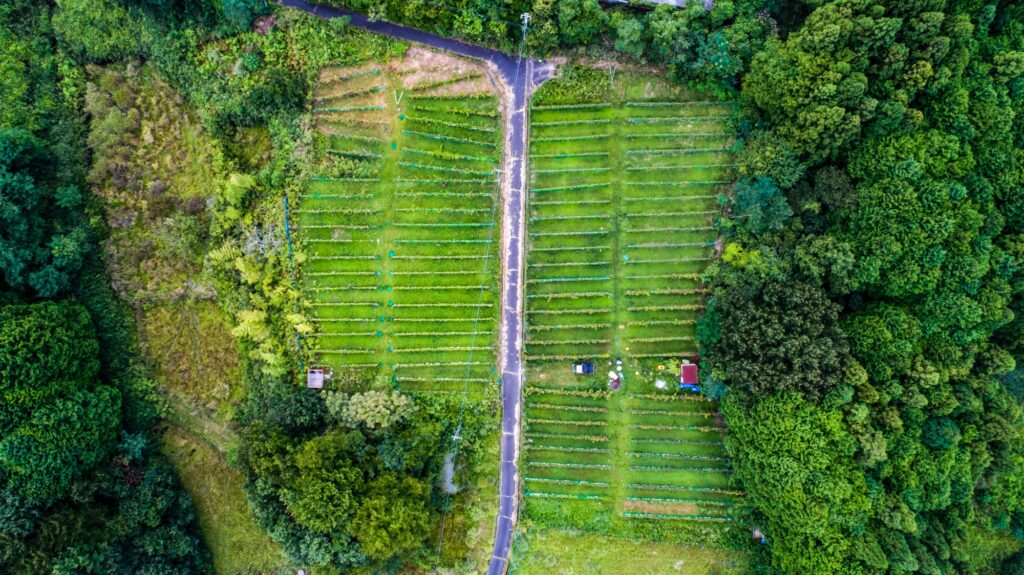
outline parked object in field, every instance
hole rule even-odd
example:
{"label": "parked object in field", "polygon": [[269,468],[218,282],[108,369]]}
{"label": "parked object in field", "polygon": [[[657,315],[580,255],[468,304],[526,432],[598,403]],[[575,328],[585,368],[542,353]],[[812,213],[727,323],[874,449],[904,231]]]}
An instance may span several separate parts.
{"label": "parked object in field", "polygon": [[573,363],[573,374],[578,375],[588,375],[594,373],[594,367],[593,363],[587,362],[582,362],[578,363]]}

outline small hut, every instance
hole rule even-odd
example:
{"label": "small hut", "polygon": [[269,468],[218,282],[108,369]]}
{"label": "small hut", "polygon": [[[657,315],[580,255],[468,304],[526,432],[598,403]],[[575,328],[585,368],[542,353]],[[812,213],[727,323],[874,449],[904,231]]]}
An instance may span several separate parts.
{"label": "small hut", "polygon": [[680,390],[687,390],[696,392],[700,392],[699,381],[698,365],[685,360],[684,359],[680,369]]}
{"label": "small hut", "polygon": [[307,388],[314,389],[323,389],[325,380],[329,380],[332,375],[322,368],[311,368],[307,370]]}

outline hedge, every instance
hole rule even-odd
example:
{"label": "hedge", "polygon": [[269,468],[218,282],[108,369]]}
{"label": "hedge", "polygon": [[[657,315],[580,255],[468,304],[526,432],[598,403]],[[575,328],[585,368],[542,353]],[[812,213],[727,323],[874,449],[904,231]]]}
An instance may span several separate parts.
{"label": "hedge", "polygon": [[636,483],[631,483],[627,486],[634,489],[647,490],[669,490],[688,491],[737,496],[742,496],[746,493],[742,491],[730,489],[699,486],[682,486],[658,484]]}
{"label": "hedge", "polygon": [[[574,452],[585,453],[596,453],[609,454],[611,453],[610,449],[598,448],[569,447],[538,445],[532,443],[528,441],[524,446],[526,449],[538,451],[546,451],[565,452],[570,453]],[[559,422],[562,423],[571,423],[569,422]]]}
{"label": "hedge", "polygon": [[566,340],[544,341],[532,340],[525,342],[529,345],[534,346],[545,346],[568,345],[589,345],[606,344],[610,343],[611,339],[593,339],[591,340]]}
{"label": "hedge", "polygon": [[423,106],[410,105],[409,109],[414,111],[423,112],[439,112],[443,111],[444,113],[468,116],[478,116],[492,118],[496,118],[498,114],[496,111],[486,110],[472,110],[452,108],[441,110],[434,108]]}
{"label": "hedge", "polygon": [[688,515],[661,514],[633,512],[625,511],[622,516],[629,518],[656,519],[686,520],[693,521],[724,522],[732,522],[732,517],[716,516]]}
{"label": "hedge", "polygon": [[427,90],[453,84],[467,80],[476,79],[482,77],[482,74],[478,72],[471,72],[440,80],[418,84],[411,87],[411,91],[415,92]]}
{"label": "hedge", "polygon": [[313,101],[316,102],[321,102],[325,101],[347,99],[360,96],[379,92],[384,90],[388,86],[384,85],[378,85],[333,95],[315,97]]}
{"label": "hedge", "polygon": [[580,282],[585,281],[606,281],[612,279],[610,276],[579,276],[575,277],[567,277],[545,278],[528,279],[526,283],[529,284],[552,283]]}
{"label": "hedge", "polygon": [[592,309],[557,310],[528,310],[527,314],[544,315],[589,315],[613,312],[614,310],[610,308],[594,308]]}
{"label": "hedge", "polygon": [[605,108],[610,106],[610,103],[600,103],[577,104],[565,105],[536,105],[531,108],[534,110],[573,110],[596,109]]}
{"label": "hedge", "polygon": [[522,480],[527,481],[545,483],[562,484],[583,486],[604,487],[608,487],[610,483],[592,481],[564,479],[548,478],[528,477],[524,476]]}
{"label": "hedge", "polygon": [[571,411],[602,413],[607,413],[609,408],[592,406],[567,405],[557,404],[535,403],[529,405],[529,407],[541,409],[545,409]]}
{"label": "hedge", "polygon": [[[538,432],[530,432],[529,436],[537,438],[569,439],[592,442],[606,442],[611,439],[607,436],[583,435],[571,434],[546,433]],[[564,464],[557,467],[572,466],[611,467],[603,464]],[[531,466],[543,466],[536,463],[530,463]]]}
{"label": "hedge", "polygon": [[602,291],[598,291],[596,292],[570,292],[562,293],[540,294],[533,294],[527,295],[527,299],[574,299],[582,297],[593,297],[612,296],[612,292]]}
{"label": "hedge", "polygon": [[574,494],[552,493],[538,492],[526,490],[524,488],[524,496],[531,497],[562,499],[594,500],[602,500],[606,497],[600,495],[588,494]]}
{"label": "hedge", "polygon": [[462,174],[477,175],[481,176],[493,173],[492,171],[469,170],[456,168],[445,166],[426,165],[410,162],[399,162],[399,167],[423,169],[448,173]]}
{"label": "hedge", "polygon": [[429,124],[438,125],[453,128],[475,131],[492,134],[496,132],[496,128],[488,128],[453,122],[447,122],[440,120],[430,118],[412,117],[411,116],[406,118],[407,121],[414,122],[421,122]]}
{"label": "hedge", "polygon": [[531,128],[551,127],[561,126],[584,125],[603,125],[612,123],[610,119],[591,119],[587,120],[572,120],[548,122],[534,122],[531,124]]}
{"label": "hedge", "polygon": [[630,466],[627,468],[631,471],[683,471],[696,472],[719,473],[730,473],[733,471],[729,468],[713,467],[685,467],[663,466]]}
{"label": "hedge", "polygon": [[462,160],[475,161],[480,161],[492,163],[496,161],[493,157],[487,156],[473,156],[456,154],[448,152],[423,150],[412,148],[403,148],[401,153],[406,153],[419,155],[423,155],[456,161]]}
{"label": "hedge", "polygon": [[630,166],[626,167],[626,172],[664,171],[678,170],[701,169],[730,168],[736,167],[740,164],[732,163],[730,164],[703,164],[681,165],[637,166]]}
{"label": "hedge", "polygon": [[313,111],[322,113],[337,112],[371,111],[381,111],[386,110],[386,106],[374,105],[368,105],[364,106],[334,107],[319,107]]}
{"label": "hedge", "polygon": [[581,141],[605,139],[612,135],[609,133],[601,133],[603,134],[598,134],[583,136],[557,137],[541,138],[534,138],[532,142],[554,142],[577,141]]}
{"label": "hedge", "polygon": [[[594,261],[592,262],[558,262],[544,263],[528,264],[528,269],[533,268],[566,267],[579,266],[608,266],[612,263],[608,261]],[[608,232],[600,232],[601,236]]]}
{"label": "hedge", "polygon": [[[611,464],[594,464],[576,463],[554,462],[528,462],[531,467],[573,468],[580,469],[611,469]],[[574,436],[566,434],[566,437],[602,437],[602,441],[607,441],[609,437],[603,436]],[[545,434],[552,437],[556,437],[560,434]],[[534,432],[533,436],[541,436],[542,434]]]}
{"label": "hedge", "polygon": [[408,135],[416,135],[430,139],[482,146],[496,148],[496,144],[493,142],[480,141],[454,137],[411,130],[403,129],[403,134]]}
{"label": "hedge", "polygon": [[641,117],[627,118],[625,123],[634,124],[665,124],[688,123],[718,122],[731,120],[735,118],[732,114],[725,116],[686,116],[664,117]]}
{"label": "hedge", "polygon": [[738,103],[731,101],[713,101],[632,101],[626,103],[626,107],[664,107],[669,106],[673,107],[690,105],[693,106],[738,106]]}
{"label": "hedge", "polygon": [[612,393],[609,389],[573,389],[551,388],[545,388],[533,386],[528,386],[525,390],[526,395],[539,394],[547,394],[579,397],[594,398],[602,398],[606,399],[610,397]]}
{"label": "hedge", "polygon": [[606,157],[611,154],[608,152],[582,152],[578,153],[558,154],[532,154],[532,158],[536,159],[540,158],[551,159],[567,159],[587,157]]}
{"label": "hedge", "polygon": [[[577,360],[580,358],[580,354],[570,355],[537,355],[525,354],[524,358],[529,361],[558,361]],[[604,358],[608,357],[608,354],[602,354],[598,355],[590,354],[589,357],[600,357]]]}
{"label": "hedge", "polygon": [[570,205],[603,205],[610,204],[612,200],[583,200],[579,201],[559,200],[554,200],[550,201],[539,201],[531,202],[531,205],[538,206]]}
{"label": "hedge", "polygon": [[598,183],[556,187],[542,188],[535,188],[530,191],[536,193],[546,193],[560,191],[572,191],[594,189],[606,187],[611,184],[606,182],[604,183]]}
{"label": "hedge", "polygon": [[528,422],[540,424],[559,424],[589,427],[587,426],[605,427],[609,424],[605,421],[585,421],[563,420],[555,420],[543,419],[529,418]]}
{"label": "hedge", "polygon": [[640,296],[673,295],[685,295],[704,294],[709,293],[709,290],[703,289],[657,289],[653,290],[626,290],[626,296]]}

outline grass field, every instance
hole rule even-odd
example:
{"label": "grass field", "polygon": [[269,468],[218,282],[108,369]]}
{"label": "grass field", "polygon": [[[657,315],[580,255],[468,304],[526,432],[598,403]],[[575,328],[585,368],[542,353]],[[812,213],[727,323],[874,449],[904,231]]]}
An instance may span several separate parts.
{"label": "grass field", "polygon": [[500,223],[497,168],[500,164],[502,147],[498,99],[481,67],[452,58],[435,66],[406,59],[390,66],[327,70],[323,75],[314,101],[322,159],[293,213],[304,259],[302,288],[318,330],[312,341],[318,360],[331,368],[373,370],[404,391],[461,393],[468,381],[476,396],[494,384],[497,330]]}
{"label": "grass field", "polygon": [[[643,76],[590,74],[590,89],[570,89],[556,81],[540,89],[531,112],[531,185],[527,279],[527,423],[524,475],[527,516],[546,526],[571,528],[647,539],[716,544],[731,528],[730,506],[739,493],[730,486],[730,464],[721,441],[722,426],[714,404],[697,395],[677,393],[680,360],[697,354],[695,323],[705,301],[699,276],[715,254],[716,233],[711,225],[720,192],[733,176],[733,103],[708,101]],[[573,360],[594,360],[595,376],[574,378],[569,372]],[[607,373],[622,359],[623,386],[617,391],[609,390]],[[666,390],[655,388],[657,378],[666,381]]]}
{"label": "grass field", "polygon": [[240,473],[226,465],[222,454],[197,436],[174,425],[168,425],[162,435],[162,449],[175,467],[184,486],[195,506],[203,538],[211,552],[215,572],[219,575],[280,575],[296,572],[284,557],[280,548],[256,524],[241,487],[244,481]]}
{"label": "grass field", "polygon": [[546,575],[556,573],[560,575],[638,574],[647,575],[738,575],[746,572],[746,564],[742,555],[720,549],[696,547],[665,543],[635,542],[619,538],[553,530],[539,530],[517,540],[510,573],[514,575]]}

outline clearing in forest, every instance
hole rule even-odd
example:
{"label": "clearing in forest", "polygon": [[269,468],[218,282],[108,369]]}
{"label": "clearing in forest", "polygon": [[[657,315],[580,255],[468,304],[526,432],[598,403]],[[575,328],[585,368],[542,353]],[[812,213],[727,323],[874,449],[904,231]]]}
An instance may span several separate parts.
{"label": "clearing in forest", "polygon": [[[735,496],[715,404],[694,393],[678,391],[681,361],[697,355],[695,324],[705,300],[699,277],[715,253],[716,233],[712,224],[720,195],[733,174],[734,105],[682,91],[650,76],[573,70],[539,89],[531,110],[529,245],[527,270],[526,421],[523,473],[526,515],[543,526],[576,528],[638,538],[715,544],[731,527],[730,507]],[[573,376],[570,370],[574,361],[590,362],[596,367],[592,376]],[[608,371],[620,372],[621,386],[613,391]]]}
{"label": "clearing in forest", "polygon": [[500,236],[499,174],[502,146],[498,96],[482,65],[413,47],[402,61],[344,69],[325,69],[313,100],[318,133],[316,169],[292,214],[302,251],[302,289],[317,331],[307,342],[318,362],[337,370],[369,370],[389,380],[401,391],[461,393],[468,381],[471,396],[481,396],[496,379],[494,371],[499,304]]}

